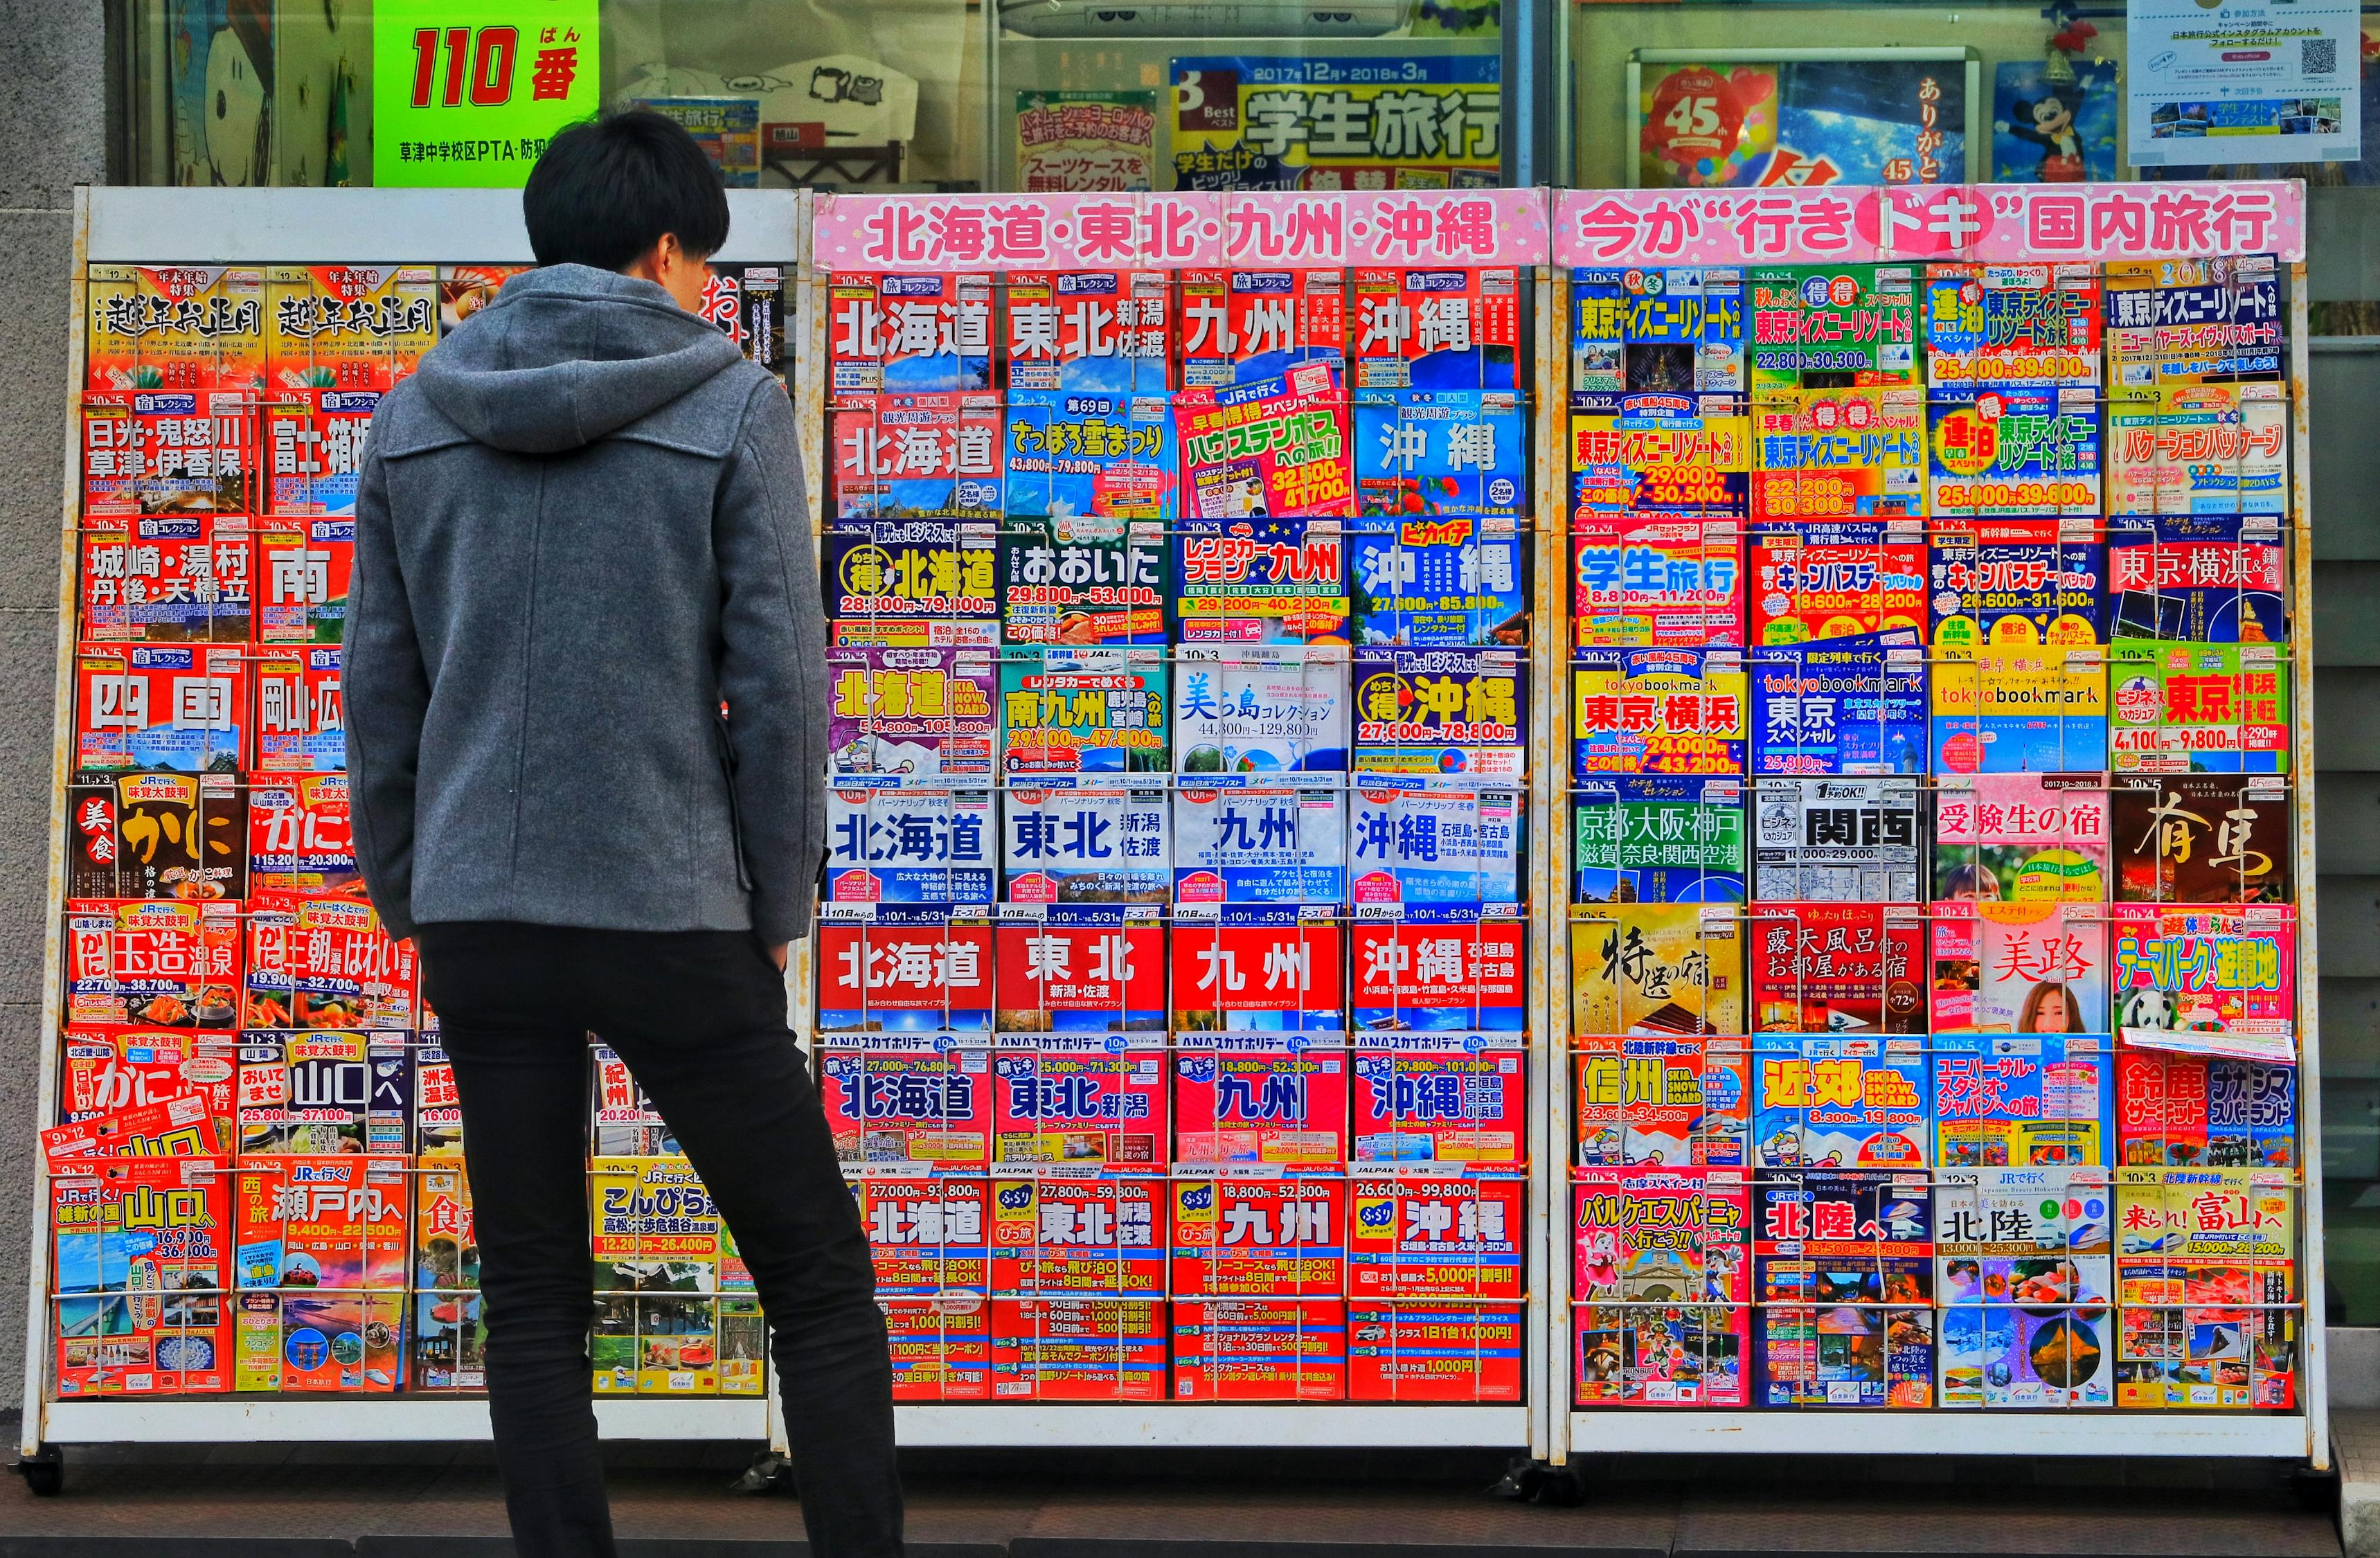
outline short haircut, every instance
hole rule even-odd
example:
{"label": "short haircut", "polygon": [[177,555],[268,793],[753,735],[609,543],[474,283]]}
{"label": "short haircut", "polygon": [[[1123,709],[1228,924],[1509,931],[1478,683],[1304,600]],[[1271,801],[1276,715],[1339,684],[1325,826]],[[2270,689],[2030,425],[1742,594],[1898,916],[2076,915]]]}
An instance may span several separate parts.
{"label": "short haircut", "polygon": [[650,251],[664,234],[674,234],[688,256],[703,260],[723,249],[729,232],[729,211],[720,173],[692,135],[681,124],[650,110],[616,112],[567,127],[555,136],[528,176],[523,194],[523,212],[531,247],[539,265],[577,263],[617,272]]}

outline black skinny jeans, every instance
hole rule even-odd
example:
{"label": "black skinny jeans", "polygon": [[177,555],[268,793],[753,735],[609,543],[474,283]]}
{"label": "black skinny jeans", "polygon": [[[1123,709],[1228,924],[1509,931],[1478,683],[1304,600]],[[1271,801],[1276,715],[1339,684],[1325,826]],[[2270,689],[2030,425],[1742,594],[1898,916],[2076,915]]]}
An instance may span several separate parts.
{"label": "black skinny jeans", "polygon": [[613,932],[504,922],[422,925],[422,974],[459,1094],[488,1329],[487,1361],[494,1442],[516,1543],[523,1558],[613,1558],[614,1549],[592,1405],[588,1335],[594,1308],[587,1186],[591,1030],[623,1057],[662,1114],[739,1243],[770,1325],[788,1442],[811,1552],[820,1558],[899,1558],[903,1546],[887,1341],[862,1224],[842,1181],[814,1084],[786,1025],[783,978],[748,932]]}

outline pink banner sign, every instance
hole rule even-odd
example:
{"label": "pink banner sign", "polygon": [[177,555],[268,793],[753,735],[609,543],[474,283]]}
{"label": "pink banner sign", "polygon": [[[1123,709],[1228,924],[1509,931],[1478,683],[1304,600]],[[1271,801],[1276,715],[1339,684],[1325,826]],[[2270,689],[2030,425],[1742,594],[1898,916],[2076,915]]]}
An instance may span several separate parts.
{"label": "pink banner sign", "polygon": [[1552,258],[1562,265],[1817,264],[1888,261],[1965,260],[1989,262],[2099,262],[2275,253],[2286,263],[2304,258],[2303,186],[2300,181],[1864,187],[1692,191],[1563,191],[1556,195]]}
{"label": "pink banner sign", "polygon": [[1500,189],[1375,192],[1257,192],[1225,195],[1223,263],[1240,267],[1327,268],[1343,266],[1452,265],[1464,267],[1543,264],[1550,250],[1546,190],[1504,188]]}
{"label": "pink banner sign", "polygon": [[1547,192],[1536,189],[1434,191],[903,196],[820,195],[813,225],[813,263],[821,272],[1252,267],[1321,268],[1370,265],[1527,265],[1546,262],[1549,242]]}
{"label": "pink banner sign", "polygon": [[2272,252],[2288,263],[2304,258],[2303,187],[2298,180],[2121,184],[1779,188],[1745,190],[1566,190],[1554,195],[1549,225],[1546,190],[1482,190],[901,196],[821,195],[816,203],[813,262],[825,272],[1436,265],[1840,263],[1888,260],[2023,262],[2185,258]]}
{"label": "pink banner sign", "polygon": [[813,262],[820,272],[952,271],[1171,268],[1216,264],[1224,231],[1220,196],[1059,193],[1011,196],[821,195],[817,201],[813,228]]}

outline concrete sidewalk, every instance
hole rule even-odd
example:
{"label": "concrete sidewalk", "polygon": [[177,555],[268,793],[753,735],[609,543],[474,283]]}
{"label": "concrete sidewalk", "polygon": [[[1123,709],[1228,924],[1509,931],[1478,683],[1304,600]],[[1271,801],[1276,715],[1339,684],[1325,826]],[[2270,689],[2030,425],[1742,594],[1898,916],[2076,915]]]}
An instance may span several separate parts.
{"label": "concrete sidewalk", "polygon": [[2349,1558],[2380,1558],[2380,1410],[2333,1407],[2330,1416],[2332,1453],[2339,1473],[2339,1517],[2343,1549]]}
{"label": "concrete sidewalk", "polygon": [[[1484,1496],[1500,1457],[1473,1455],[1137,1455],[1095,1451],[1025,1455],[917,1455],[910,1463],[912,1552],[917,1558],[1477,1558],[1536,1552],[1635,1558],[1996,1553],[2063,1558],[2338,1558],[2342,1549],[2328,1514],[2300,1508],[2280,1469],[2158,1463],[1640,1460],[1590,1465],[1588,1502],[1574,1509],[1517,1504]],[[245,1445],[177,1459],[156,1451],[73,1453],[61,1496],[38,1499],[18,1485],[0,1486],[0,1558],[218,1552],[261,1558],[491,1558],[512,1552],[485,1446],[314,1449]],[[792,1499],[729,1491],[746,1451],[625,1445],[613,1455],[616,1521],[626,1558],[790,1558],[807,1552]]]}

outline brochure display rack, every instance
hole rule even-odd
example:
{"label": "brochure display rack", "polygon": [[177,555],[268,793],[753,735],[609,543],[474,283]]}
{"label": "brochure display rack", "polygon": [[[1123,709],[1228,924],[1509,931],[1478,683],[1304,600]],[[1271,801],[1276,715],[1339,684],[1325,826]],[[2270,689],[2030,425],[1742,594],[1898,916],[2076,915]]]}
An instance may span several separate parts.
{"label": "brochure display rack", "polygon": [[1528,1444],[1545,1396],[1546,1093],[1555,1085],[1528,828],[1553,793],[1539,691],[1558,662],[1536,631],[1560,592],[1531,453],[1561,438],[1543,376],[1560,350],[1531,297],[1548,251],[1542,196],[1485,189],[1462,195],[821,197],[811,248],[820,310],[806,363],[824,414],[823,538],[834,704],[825,921],[817,942],[817,1054],[831,1120],[864,1198],[896,1330],[896,1390],[932,1433],[1096,1439],[1123,1406],[1126,1440]]}
{"label": "brochure display rack", "polygon": [[[2324,1461],[2313,926],[2301,191],[2242,185],[1717,193],[1493,191],[741,198],[710,315],[785,380],[804,425],[830,644],[832,783],[820,925],[792,958],[787,988],[876,1257],[905,1443],[1504,1445],[1560,1465],[1575,1449],[1888,1449],[2277,1455]],[[23,1451],[103,1440],[465,1438],[485,1433],[468,1196],[435,1022],[343,856],[338,640],[354,471],[376,398],[526,258],[513,195],[101,190],[85,197],[64,535],[52,963]],[[733,1244],[631,1077],[591,1036],[589,1153],[598,1412],[627,1436],[774,1439],[761,1321]]]}
{"label": "brochure display rack", "polygon": [[1568,958],[1554,967],[1573,1057],[1556,1111],[1570,1236],[1547,1274],[1570,1319],[1555,1449],[2270,1455],[2325,1460],[2313,904],[2311,752],[2303,294],[2295,186],[2226,184],[1557,196],[1554,292],[1571,334],[1572,697],[1552,707],[1569,789],[1548,844],[1570,889]]}
{"label": "brochure display rack", "polygon": [[[483,1438],[477,1269],[454,1097],[409,950],[382,934],[360,894],[347,841],[340,656],[357,476],[377,398],[530,258],[515,191],[105,189],[78,193],[71,356],[75,411],[66,446],[49,955],[27,1351],[25,1444],[39,1487],[56,1483],[43,1448],[81,1442]],[[605,1431],[633,1437],[760,1440],[774,1438],[732,1244],[698,1213],[663,1235],[651,1220],[590,1227],[590,1250],[612,1262],[598,1337]],[[710,312],[769,361],[807,213],[794,195],[737,191]],[[665,1164],[589,1122],[593,1206],[671,1194]]]}

